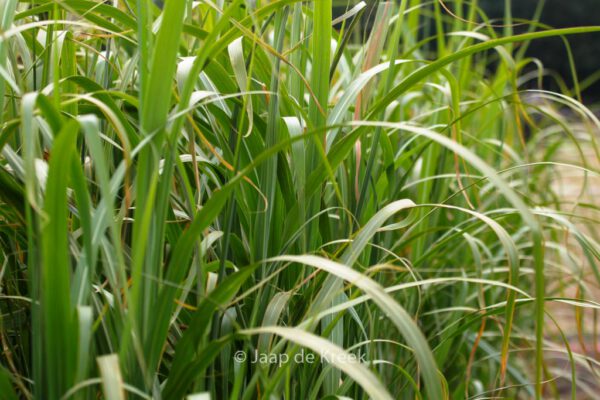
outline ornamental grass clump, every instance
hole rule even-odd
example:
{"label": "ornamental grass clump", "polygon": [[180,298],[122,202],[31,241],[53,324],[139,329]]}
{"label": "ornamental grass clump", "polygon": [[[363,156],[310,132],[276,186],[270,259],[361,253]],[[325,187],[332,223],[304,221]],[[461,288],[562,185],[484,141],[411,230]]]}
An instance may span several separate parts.
{"label": "ornamental grass clump", "polygon": [[[539,12],[530,21],[512,20],[508,0],[504,20],[489,20],[476,1],[341,2],[343,11],[334,15],[332,1],[167,0],[160,8],[149,0],[0,0],[0,341],[0,397],[8,399],[266,399],[372,398],[376,399],[557,398],[593,396],[597,369],[595,358],[599,247],[597,240],[599,203],[592,193],[598,182],[600,120],[583,103],[569,43],[583,33],[600,35],[600,26],[553,29],[539,22]],[[565,60],[572,66],[574,86],[554,93],[541,85],[549,72],[526,52],[532,40],[563,37]]]}

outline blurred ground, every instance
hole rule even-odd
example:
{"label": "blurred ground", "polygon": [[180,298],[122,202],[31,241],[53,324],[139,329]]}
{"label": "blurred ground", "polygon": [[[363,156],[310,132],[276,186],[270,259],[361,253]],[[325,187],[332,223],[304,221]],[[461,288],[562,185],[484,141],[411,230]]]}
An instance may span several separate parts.
{"label": "blurred ground", "polygon": [[[567,338],[573,352],[587,356],[596,361],[600,362],[600,348],[597,335],[600,331],[600,316],[595,316],[591,309],[578,309],[583,312],[578,315],[577,308],[563,303],[550,302],[547,307]],[[554,189],[566,203],[564,211],[572,210],[577,203],[600,205],[600,177],[588,176],[587,181],[583,172],[566,167],[557,167],[556,172],[558,177],[552,185]],[[548,291],[558,290],[558,295],[574,299],[579,295],[589,300],[600,302],[600,286],[585,259],[580,247],[571,235],[565,238],[573,252],[579,259],[576,264],[581,270],[581,276],[588,289],[586,293],[579,293],[577,285],[569,284],[566,279],[548,283]],[[568,377],[571,372],[567,354],[551,352],[546,355],[553,376],[561,375],[566,377],[555,382],[562,398],[570,398],[571,382]],[[592,374],[583,362],[577,368],[578,379],[582,384],[578,389],[578,399],[600,399],[600,369],[596,368],[597,374]],[[566,163],[581,164],[575,146],[565,146],[560,150],[559,159]],[[582,146],[586,159],[594,170],[600,170],[600,162],[591,146]],[[576,226],[597,240],[599,234],[597,222],[586,224],[573,219]],[[562,342],[560,333],[549,318],[547,318],[547,337],[559,346]],[[600,221],[600,212],[581,206],[576,209],[578,214]],[[562,260],[555,260],[563,266],[569,268]]]}

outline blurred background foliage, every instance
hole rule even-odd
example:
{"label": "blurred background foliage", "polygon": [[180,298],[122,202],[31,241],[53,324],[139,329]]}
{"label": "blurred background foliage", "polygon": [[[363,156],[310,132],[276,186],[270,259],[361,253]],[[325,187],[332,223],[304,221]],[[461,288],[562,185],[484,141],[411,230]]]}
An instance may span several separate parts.
{"label": "blurred background foliage", "polygon": [[[540,18],[540,22],[555,28],[596,25],[600,24],[600,0],[545,0]],[[579,80],[584,82],[590,77],[590,86],[584,89],[582,94],[585,102],[594,102],[600,100],[600,84],[598,72],[600,68],[600,43],[594,35],[588,35],[581,36],[570,42],[577,69]],[[571,73],[569,68],[567,52],[562,39],[554,37],[540,40],[532,43],[528,51],[528,55],[539,59],[543,62],[544,66],[564,79],[569,87],[573,85]],[[540,4],[541,0],[512,0],[512,7],[513,18],[530,20],[535,13],[536,7]],[[505,13],[503,0],[480,0],[485,12],[492,18],[502,18]],[[559,89],[554,82],[548,82],[550,89]]]}
{"label": "blurred background foliage", "polygon": [[[516,33],[530,29],[529,25],[519,23],[532,20],[536,14],[536,9],[541,8],[540,23],[555,28],[598,25],[600,21],[599,0],[512,0],[510,6],[515,25],[513,29]],[[546,75],[543,83],[545,89],[562,91],[566,88],[572,89],[574,85],[573,79],[568,60],[568,53],[562,38],[554,37],[535,41],[529,44],[527,55],[539,59],[546,69]],[[600,101],[600,42],[591,34],[578,36],[576,40],[569,42],[576,65],[578,78],[582,85],[582,96],[585,103],[590,104]],[[490,19],[497,23],[506,17],[506,2],[502,0],[475,0]],[[375,5],[384,0],[364,0],[368,5],[368,10],[363,14],[367,31],[372,22],[375,14]],[[334,0],[335,14],[339,15],[343,13],[346,8],[360,2],[357,0]],[[423,20],[424,36],[433,34],[433,25]],[[458,13],[455,6],[455,2],[451,0],[444,0],[444,5],[454,13]],[[468,7],[471,1],[463,1],[463,7]],[[423,6],[425,2],[418,0],[413,1]],[[428,7],[433,8],[433,2],[428,2]],[[453,17],[448,14],[449,19]],[[477,23],[481,22],[480,18]]]}

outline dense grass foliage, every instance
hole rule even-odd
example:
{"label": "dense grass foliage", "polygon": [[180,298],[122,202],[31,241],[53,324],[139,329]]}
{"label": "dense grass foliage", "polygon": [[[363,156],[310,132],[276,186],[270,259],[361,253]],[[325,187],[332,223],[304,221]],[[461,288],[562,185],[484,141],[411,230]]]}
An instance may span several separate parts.
{"label": "dense grass foliage", "polygon": [[[351,2],[340,17],[332,15],[332,1],[167,0],[162,10],[149,0],[0,0],[0,327],[0,397],[8,399],[146,399],[495,398],[577,398],[594,392],[587,376],[595,377],[596,309],[594,290],[600,281],[597,202],[587,200],[588,189],[598,184],[598,119],[581,103],[578,85],[559,94],[537,87],[545,70],[537,60],[525,57],[527,44],[540,38],[559,37],[568,42],[587,32],[600,39],[600,27],[548,28],[534,21],[514,26],[507,0],[505,21],[491,23],[475,1],[424,2],[417,0],[374,2],[367,19],[365,2]],[[565,171],[584,182],[567,200],[556,186]],[[555,304],[569,308],[568,320],[554,318]]]}

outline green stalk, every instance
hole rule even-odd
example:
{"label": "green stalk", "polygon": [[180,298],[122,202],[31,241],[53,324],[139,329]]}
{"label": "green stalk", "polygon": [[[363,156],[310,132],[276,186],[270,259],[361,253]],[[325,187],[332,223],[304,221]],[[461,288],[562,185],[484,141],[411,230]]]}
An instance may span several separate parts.
{"label": "green stalk", "polygon": [[[332,0],[318,0],[313,3],[313,29],[311,46],[312,50],[312,66],[310,84],[314,94],[309,105],[308,115],[309,119],[308,126],[318,129],[326,126],[327,116],[326,114],[329,96],[329,76],[332,30]],[[307,178],[317,165],[320,153],[319,148],[323,149],[324,138],[315,138],[306,144],[306,173]],[[307,229],[308,233],[307,240],[309,247],[313,247],[317,240],[317,226],[316,221],[308,224]],[[316,213],[319,207],[319,195],[308,199],[308,204],[306,208],[308,218]]]}
{"label": "green stalk", "polygon": [[41,306],[42,314],[43,348],[45,361],[44,365],[47,385],[44,390],[44,396],[51,398],[61,398],[74,382],[76,363],[76,346],[77,330],[75,322],[75,312],[70,295],[70,262],[68,250],[68,231],[67,188],[69,175],[63,172],[70,170],[71,160],[75,153],[75,144],[79,126],[76,121],[68,122],[58,135],[53,146],[53,155],[50,165],[44,206],[45,220],[42,224],[41,232],[43,261],[40,277]]}
{"label": "green stalk", "polygon": [[[151,306],[157,295],[156,282],[143,277],[160,277],[160,266],[162,262],[162,246],[164,230],[164,216],[159,213],[152,213],[159,178],[158,173],[158,164],[165,138],[167,115],[171,101],[171,93],[172,79],[175,73],[179,42],[183,29],[183,22],[187,1],[168,1],[165,6],[160,29],[158,33],[146,82],[141,82],[145,92],[140,93],[141,127],[144,137],[153,136],[150,145],[143,148],[138,159],[136,184],[137,201],[134,216],[135,223],[133,228],[132,285],[130,300],[130,315],[133,331],[149,337],[152,331],[153,319],[151,315]],[[145,373],[144,382],[146,386],[150,386],[155,365],[141,366]],[[144,36],[150,26],[141,26],[150,22],[145,19],[145,10],[141,10],[142,17],[138,31]],[[142,48],[141,61],[142,65],[148,65],[148,54]],[[159,349],[146,349],[146,353],[151,355]],[[143,0],[138,0],[138,10],[144,7]],[[162,179],[171,179],[169,174]]]}
{"label": "green stalk", "polygon": [[[262,213],[260,209],[264,208],[263,204],[259,204],[258,216],[255,235],[256,238],[262,238],[257,243],[259,247],[256,252],[258,260],[265,260],[269,255],[269,247],[273,245],[275,238],[271,238],[271,234],[277,190],[277,157],[267,160],[259,172],[260,179],[267,201],[267,209]],[[270,89],[273,94],[270,99],[269,108],[269,117],[267,121],[265,144],[266,148],[270,148],[280,141],[279,130],[280,132],[280,96],[279,79],[281,64],[280,58],[276,57],[274,60]],[[278,54],[282,52],[285,35],[285,26],[289,9],[286,7],[277,13],[275,19],[275,40],[274,47]],[[266,272],[263,268],[262,273]]]}
{"label": "green stalk", "polygon": [[[391,87],[395,78],[397,67],[394,61],[398,58],[400,37],[403,29],[405,12],[408,5],[408,0],[402,0],[398,10],[398,16],[391,36],[387,54],[390,65],[383,78],[384,85],[383,89]],[[381,127],[377,127],[374,134],[371,148],[365,172],[365,176],[360,189],[358,202],[355,215],[358,221],[360,221],[368,193],[368,188],[372,181],[372,176],[375,175],[373,170],[378,152],[377,151],[381,138]],[[383,119],[385,112],[383,109],[381,112],[380,119]]]}

